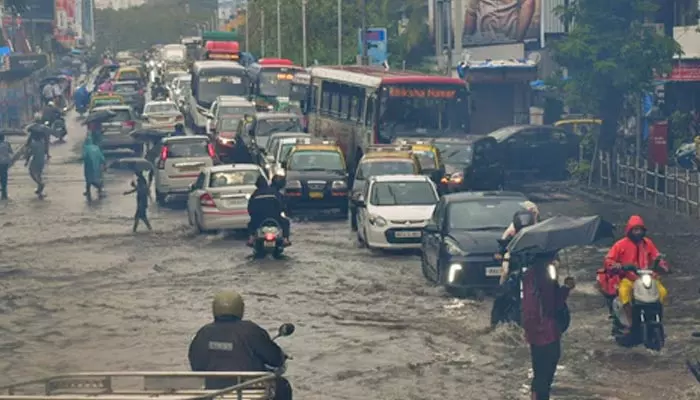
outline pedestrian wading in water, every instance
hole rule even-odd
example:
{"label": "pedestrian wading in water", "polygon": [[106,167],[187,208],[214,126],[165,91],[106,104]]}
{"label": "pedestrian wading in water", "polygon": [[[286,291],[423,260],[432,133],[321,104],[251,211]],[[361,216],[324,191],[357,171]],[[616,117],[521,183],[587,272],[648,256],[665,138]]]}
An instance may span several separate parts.
{"label": "pedestrian wading in water", "polygon": [[125,196],[136,192],[137,208],[134,218],[134,222],[132,231],[135,233],[138,227],[139,221],[143,221],[149,230],[153,229],[148,219],[147,214],[149,191],[148,183],[141,172],[135,172],[136,177],[136,181],[131,183],[133,189],[124,193]]}
{"label": "pedestrian wading in water", "polygon": [[104,155],[100,148],[95,144],[92,137],[88,136],[85,141],[83,147],[83,155],[82,153],[84,167],[85,190],[84,194],[89,202],[92,198],[91,189],[94,186],[97,190],[100,198],[104,197],[103,186],[103,172],[106,167],[106,163]]}
{"label": "pedestrian wading in water", "polygon": [[8,196],[7,188],[8,180],[8,172],[10,167],[12,163],[13,154],[13,150],[10,144],[5,141],[5,136],[0,133],[0,200],[7,200]]}
{"label": "pedestrian wading in water", "polygon": [[27,155],[25,163],[25,166],[29,166],[29,173],[31,178],[37,185],[36,194],[41,197],[43,196],[43,191],[45,186],[43,180],[43,171],[47,160],[50,160],[48,138],[46,135],[39,133],[31,133],[26,144],[27,150]]}

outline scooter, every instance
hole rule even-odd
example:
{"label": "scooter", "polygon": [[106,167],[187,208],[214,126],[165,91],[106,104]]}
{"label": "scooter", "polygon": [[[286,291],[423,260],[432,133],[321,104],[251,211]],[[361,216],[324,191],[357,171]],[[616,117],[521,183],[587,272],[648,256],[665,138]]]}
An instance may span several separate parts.
{"label": "scooter", "polygon": [[[657,280],[654,276],[654,272],[659,272],[659,259],[651,269],[640,269],[635,266],[624,266],[618,269],[625,272],[633,272],[640,278],[634,281],[632,307],[633,321],[628,321],[622,305],[617,296],[612,302],[612,317],[613,331],[617,343],[625,347],[630,347],[640,344],[651,350],[660,351],[665,343],[665,336],[663,322],[663,308],[659,293]],[[623,334],[624,327],[630,327],[629,334]]]}
{"label": "scooter", "polygon": [[265,258],[268,254],[277,259],[281,257],[284,250],[284,239],[282,229],[278,222],[275,220],[270,218],[263,221],[261,225],[256,232],[255,238],[253,244],[253,249],[255,258]]}

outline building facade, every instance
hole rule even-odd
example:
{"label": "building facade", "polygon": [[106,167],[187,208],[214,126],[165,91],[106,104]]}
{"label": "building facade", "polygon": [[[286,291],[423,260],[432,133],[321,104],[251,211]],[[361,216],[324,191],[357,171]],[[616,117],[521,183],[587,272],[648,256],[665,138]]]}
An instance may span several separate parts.
{"label": "building facade", "polygon": [[116,10],[140,6],[146,3],[146,0],[95,0],[95,8],[100,9],[106,9],[110,8]]}

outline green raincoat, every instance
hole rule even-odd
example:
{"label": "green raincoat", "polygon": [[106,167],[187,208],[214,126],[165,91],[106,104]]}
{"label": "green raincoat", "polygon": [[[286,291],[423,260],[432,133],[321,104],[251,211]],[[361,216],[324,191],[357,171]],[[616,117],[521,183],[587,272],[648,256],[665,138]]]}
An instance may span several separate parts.
{"label": "green raincoat", "polygon": [[106,161],[101,149],[94,143],[92,137],[88,136],[85,141],[83,147],[83,154],[82,154],[84,166],[84,176],[86,184],[101,187],[103,170]]}

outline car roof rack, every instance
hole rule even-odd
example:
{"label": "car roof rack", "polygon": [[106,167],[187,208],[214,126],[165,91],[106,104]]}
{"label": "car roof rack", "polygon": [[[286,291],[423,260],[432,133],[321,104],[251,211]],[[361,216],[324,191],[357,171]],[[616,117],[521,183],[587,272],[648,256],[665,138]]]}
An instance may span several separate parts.
{"label": "car roof rack", "polygon": [[[26,381],[0,387],[0,400],[196,400],[216,398],[236,400],[271,400],[274,396],[274,384],[276,377],[272,372],[138,372],[126,371],[122,372],[96,372],[63,374],[41,379]],[[217,390],[205,390],[205,379],[213,378],[226,379],[236,384]]]}

